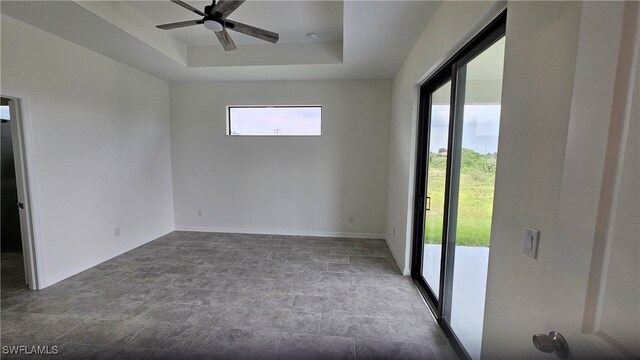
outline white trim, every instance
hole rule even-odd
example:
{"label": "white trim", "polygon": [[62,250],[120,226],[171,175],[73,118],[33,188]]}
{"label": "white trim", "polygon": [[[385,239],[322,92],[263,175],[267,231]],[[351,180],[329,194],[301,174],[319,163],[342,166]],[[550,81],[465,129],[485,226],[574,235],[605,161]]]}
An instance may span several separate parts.
{"label": "white trim", "polygon": [[393,246],[392,247],[393,242],[389,241],[389,237],[385,236],[385,240],[387,244],[387,245],[391,252],[399,268],[401,268],[403,276],[410,276],[410,269],[407,262],[404,263],[404,267],[403,265]]}
{"label": "white trim", "polygon": [[267,229],[257,229],[235,228],[206,227],[192,226],[176,226],[175,231],[192,231],[201,232],[224,233],[258,234],[279,235],[307,236],[316,237],[337,237],[363,239],[385,239],[385,234],[363,233],[341,232],[315,231],[291,230]]}
{"label": "white trim", "polygon": [[29,223],[31,235],[26,244],[26,248],[23,250],[29,261],[26,262],[30,265],[29,273],[30,271],[29,287],[34,290],[40,289],[42,284],[47,283],[44,271],[45,267],[45,258],[42,245],[39,207],[37,191],[37,184],[35,151],[33,137],[29,99],[28,94],[20,92],[4,89],[0,89],[0,95],[17,101],[18,105],[17,110],[20,112],[18,116],[18,122],[20,133],[17,137],[19,140],[23,155],[24,188],[25,194],[25,206],[27,210],[27,215],[30,219]]}
{"label": "white trim", "polygon": [[126,253],[160,238],[174,231],[175,230],[164,230],[156,234],[145,238],[143,240],[122,248],[111,248],[106,252],[100,253],[98,257],[87,260],[71,269],[67,268],[62,273],[50,274],[49,275],[46,283],[41,282],[41,289],[42,289],[55,284],[96,266]]}

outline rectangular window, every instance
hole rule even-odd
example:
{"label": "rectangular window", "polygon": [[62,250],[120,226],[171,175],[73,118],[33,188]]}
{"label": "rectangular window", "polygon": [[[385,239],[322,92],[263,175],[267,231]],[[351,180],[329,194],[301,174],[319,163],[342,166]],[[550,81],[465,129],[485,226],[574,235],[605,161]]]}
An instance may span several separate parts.
{"label": "rectangular window", "polygon": [[1,105],[0,108],[0,119],[5,120],[10,120],[10,115],[9,106],[7,105]]}
{"label": "rectangular window", "polygon": [[321,136],[321,124],[322,106],[228,106],[228,118],[227,135],[236,136]]}

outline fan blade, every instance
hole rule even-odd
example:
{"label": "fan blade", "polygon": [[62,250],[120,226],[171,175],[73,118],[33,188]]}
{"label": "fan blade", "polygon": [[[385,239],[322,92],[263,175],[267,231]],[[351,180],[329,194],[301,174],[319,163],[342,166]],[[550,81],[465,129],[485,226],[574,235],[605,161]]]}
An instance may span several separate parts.
{"label": "fan blade", "polygon": [[273,43],[277,43],[279,39],[279,35],[273,32],[248,25],[241,23],[229,20],[225,20],[224,23],[225,28],[232,30],[263,40]]}
{"label": "fan blade", "polygon": [[205,13],[190,5],[179,0],[170,0],[174,3],[180,6],[197,14],[203,17],[207,15]]}
{"label": "fan blade", "polygon": [[166,30],[178,28],[191,26],[195,25],[202,24],[202,20],[188,20],[190,21],[185,21],[166,24],[160,25],[155,26],[160,29]]}
{"label": "fan blade", "polygon": [[233,0],[219,0],[211,12],[213,14],[219,14],[220,18],[224,19],[240,6],[246,0],[241,0],[237,1]]}
{"label": "fan blade", "polygon": [[237,48],[234,42],[231,38],[228,32],[224,29],[221,31],[215,32],[215,34],[225,50],[228,51],[234,50]]}

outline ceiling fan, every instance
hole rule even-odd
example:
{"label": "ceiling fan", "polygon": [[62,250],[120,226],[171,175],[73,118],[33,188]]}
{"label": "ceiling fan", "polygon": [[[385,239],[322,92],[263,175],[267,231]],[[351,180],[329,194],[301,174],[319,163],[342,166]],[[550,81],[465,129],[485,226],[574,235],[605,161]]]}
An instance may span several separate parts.
{"label": "ceiling fan", "polygon": [[227,31],[229,29],[263,40],[276,44],[280,36],[276,33],[227,19],[228,16],[242,4],[245,0],[234,1],[230,0],[213,0],[212,4],[205,6],[204,12],[182,1],[176,0],[170,0],[174,3],[203,17],[202,19],[185,21],[166,24],[155,26],[160,29],[167,30],[184,27],[202,24],[208,29],[214,32],[225,50],[230,51],[237,48],[234,42]]}

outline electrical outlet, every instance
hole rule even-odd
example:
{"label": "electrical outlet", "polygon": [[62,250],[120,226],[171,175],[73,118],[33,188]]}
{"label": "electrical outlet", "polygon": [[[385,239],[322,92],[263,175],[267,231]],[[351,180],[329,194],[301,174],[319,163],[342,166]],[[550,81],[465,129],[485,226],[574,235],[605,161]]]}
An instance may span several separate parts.
{"label": "electrical outlet", "polygon": [[197,212],[198,216],[201,217],[202,217],[203,213],[204,212],[200,209],[198,209]]}
{"label": "electrical outlet", "polygon": [[351,223],[355,222],[354,221],[354,216],[349,216],[348,218],[348,222]]}
{"label": "electrical outlet", "polygon": [[118,235],[119,237],[121,232],[120,227],[115,227],[114,230],[114,236],[118,237]]}

